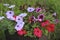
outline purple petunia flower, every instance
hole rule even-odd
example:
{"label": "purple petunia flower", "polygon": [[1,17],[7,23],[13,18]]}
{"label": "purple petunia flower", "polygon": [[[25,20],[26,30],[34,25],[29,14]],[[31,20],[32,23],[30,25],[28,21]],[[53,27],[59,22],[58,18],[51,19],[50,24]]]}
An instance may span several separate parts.
{"label": "purple petunia flower", "polygon": [[38,14],[38,19],[39,21],[43,21],[44,17],[45,17],[44,14],[40,14],[39,16]]}
{"label": "purple petunia flower", "polygon": [[37,12],[41,12],[42,9],[40,8],[36,8],[36,12],[39,13]]}

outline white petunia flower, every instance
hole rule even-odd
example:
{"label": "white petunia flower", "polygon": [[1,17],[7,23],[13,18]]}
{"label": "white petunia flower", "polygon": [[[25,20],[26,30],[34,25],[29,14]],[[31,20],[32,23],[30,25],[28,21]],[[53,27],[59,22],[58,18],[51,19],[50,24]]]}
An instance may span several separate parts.
{"label": "white petunia flower", "polygon": [[15,6],[16,5],[12,5],[7,8],[14,8]]}
{"label": "white petunia flower", "polygon": [[10,5],[8,4],[2,4],[7,7]]}
{"label": "white petunia flower", "polygon": [[9,20],[15,20],[14,16],[13,18],[14,14],[14,11],[8,11],[7,10],[6,15]]}
{"label": "white petunia flower", "polygon": [[23,27],[25,23],[23,22],[19,22],[21,23],[17,23],[15,27],[15,28],[17,31],[22,30]]}
{"label": "white petunia flower", "polygon": [[0,16],[0,20],[2,20],[6,17],[3,16],[1,18]]}
{"label": "white petunia flower", "polygon": [[14,16],[14,11],[7,11],[6,14],[6,16]]}
{"label": "white petunia flower", "polygon": [[23,22],[23,18],[19,16],[17,16],[15,21],[18,23],[19,22]]}
{"label": "white petunia flower", "polygon": [[27,10],[28,12],[32,12],[36,9],[32,7],[28,7]]}
{"label": "white petunia flower", "polygon": [[27,13],[22,13],[18,16],[23,17],[27,16]]}

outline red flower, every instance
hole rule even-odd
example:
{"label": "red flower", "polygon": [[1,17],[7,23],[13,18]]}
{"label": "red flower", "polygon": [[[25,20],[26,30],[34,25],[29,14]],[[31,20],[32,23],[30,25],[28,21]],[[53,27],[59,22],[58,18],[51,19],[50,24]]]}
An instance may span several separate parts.
{"label": "red flower", "polygon": [[33,32],[35,36],[37,36],[39,39],[42,35],[42,31],[38,28],[34,28],[34,32]]}
{"label": "red flower", "polygon": [[27,33],[26,30],[21,30],[17,32],[19,36],[20,34],[21,36],[26,34]]}
{"label": "red flower", "polygon": [[47,19],[46,21],[41,23],[41,26],[44,27],[50,23],[49,19],[48,21]]}
{"label": "red flower", "polygon": [[49,31],[47,32],[54,32],[55,28],[55,25],[54,24],[50,24],[45,28]]}

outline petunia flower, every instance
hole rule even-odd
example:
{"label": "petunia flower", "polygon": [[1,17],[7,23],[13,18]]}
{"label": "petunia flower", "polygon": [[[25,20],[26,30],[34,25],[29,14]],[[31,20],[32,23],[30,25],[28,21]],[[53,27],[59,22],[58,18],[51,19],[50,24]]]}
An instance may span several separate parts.
{"label": "petunia flower", "polygon": [[10,5],[8,4],[2,4],[7,7]]}
{"label": "petunia flower", "polygon": [[33,32],[36,37],[40,38],[42,35],[42,31],[38,28],[34,28],[34,32]]}
{"label": "petunia flower", "polygon": [[16,20],[14,21],[19,22],[23,22],[23,18],[28,15],[26,13],[22,13],[20,14],[17,16],[16,15]]}
{"label": "petunia flower", "polygon": [[16,20],[14,20],[18,23],[19,22],[23,22],[23,18],[19,16],[16,16]]}
{"label": "petunia flower", "polygon": [[14,11],[7,11],[6,14],[6,16],[14,16]]}
{"label": "petunia flower", "polygon": [[38,21],[41,21],[39,22],[43,21],[45,16],[43,15],[45,14],[41,14],[39,15],[38,16]]}
{"label": "petunia flower", "polygon": [[40,8],[36,8],[36,12],[39,13],[37,12],[41,12],[42,9]]}
{"label": "petunia flower", "polygon": [[16,5],[12,5],[7,8],[14,8],[15,6]]}
{"label": "petunia flower", "polygon": [[15,20],[13,16],[14,16],[14,11],[7,11],[6,13],[6,17],[10,20]]}
{"label": "petunia flower", "polygon": [[20,22],[16,24],[15,28],[17,31],[22,30],[25,23],[24,22]]}
{"label": "petunia flower", "polygon": [[2,20],[6,17],[2,16],[1,15],[0,20]]}
{"label": "petunia flower", "polygon": [[32,7],[28,7],[27,10],[28,12],[32,12],[36,9]]}
{"label": "petunia flower", "polygon": [[31,23],[32,22],[36,22],[37,21],[42,22],[44,20],[44,16],[45,15],[41,14],[37,16],[39,17],[37,18],[36,18],[33,16],[29,17],[29,22]]}

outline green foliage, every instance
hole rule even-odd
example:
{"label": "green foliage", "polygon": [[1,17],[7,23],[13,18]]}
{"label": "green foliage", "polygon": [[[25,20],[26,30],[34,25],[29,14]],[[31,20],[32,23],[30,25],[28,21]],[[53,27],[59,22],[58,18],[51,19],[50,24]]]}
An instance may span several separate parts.
{"label": "green foliage", "polygon": [[6,40],[4,32],[4,30],[0,30],[0,40]]}
{"label": "green foliage", "polygon": [[58,17],[60,20],[60,15],[59,17],[60,11],[60,6],[59,2],[60,4],[60,0],[46,0],[46,6],[51,8],[56,12],[57,12]]}

